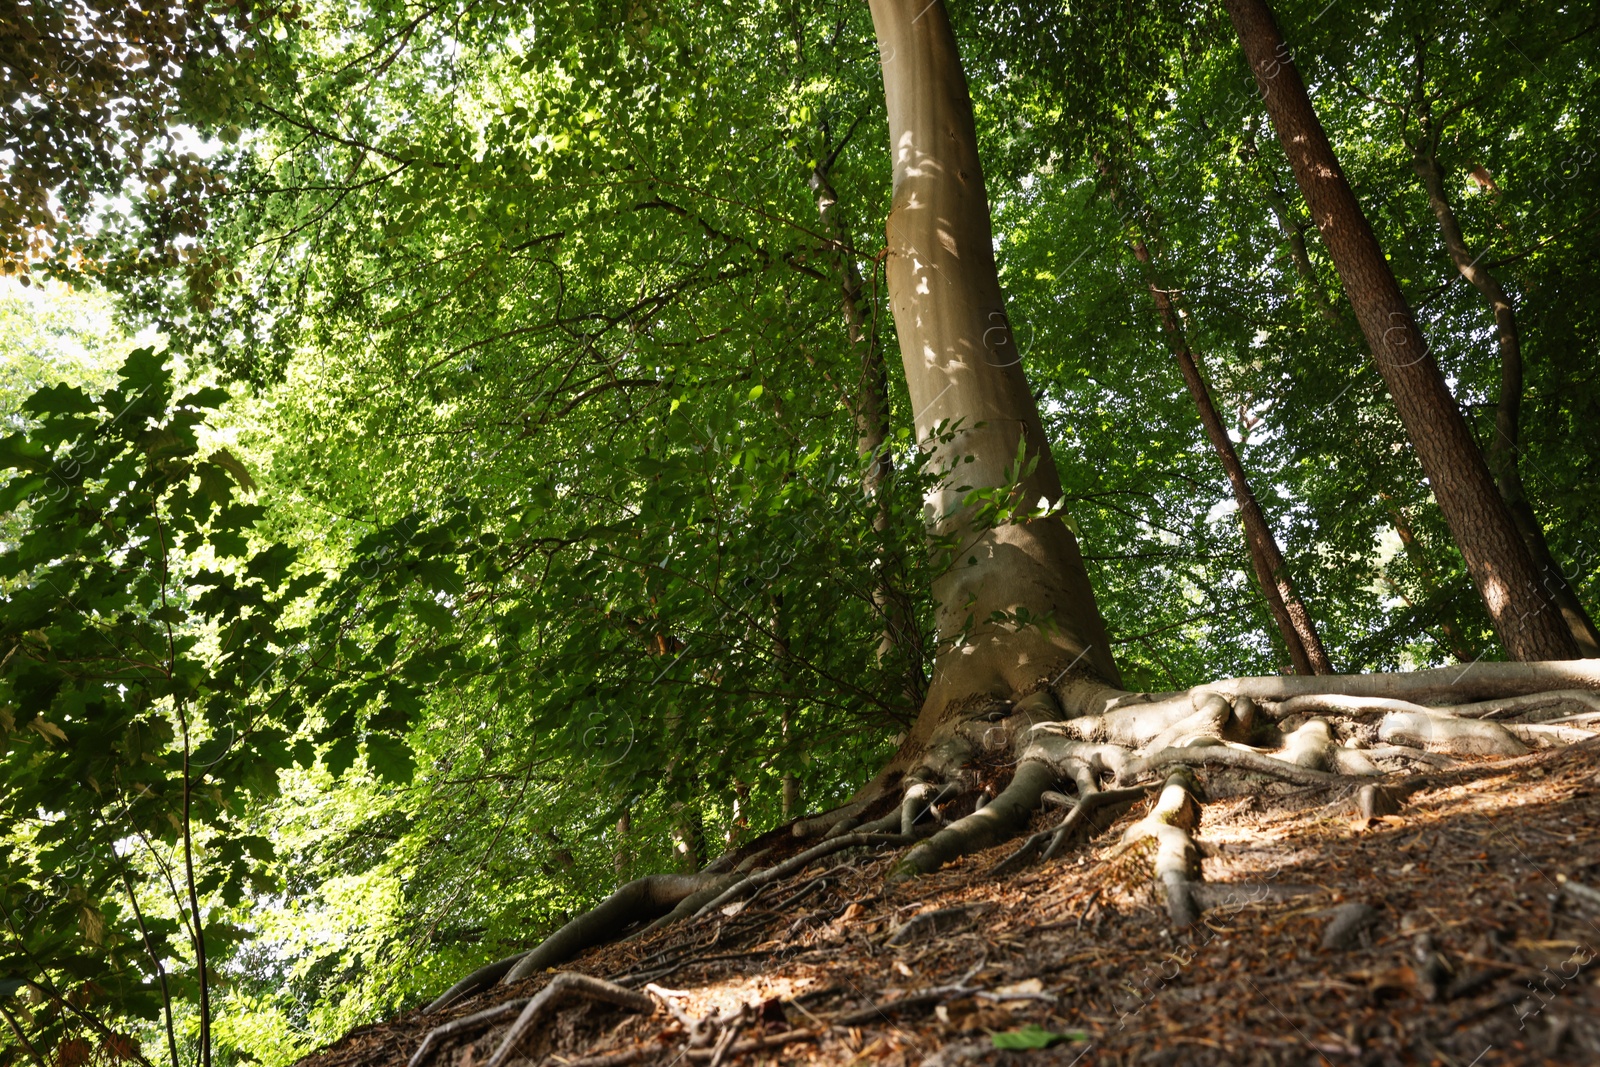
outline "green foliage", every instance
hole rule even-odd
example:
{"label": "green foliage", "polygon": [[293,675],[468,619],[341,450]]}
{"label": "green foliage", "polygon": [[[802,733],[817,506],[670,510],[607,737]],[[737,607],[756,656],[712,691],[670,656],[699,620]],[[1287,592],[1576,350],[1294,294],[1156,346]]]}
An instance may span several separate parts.
{"label": "green foliage", "polygon": [[991,1042],[994,1048],[1015,1050],[1038,1049],[1047,1048],[1060,1042],[1087,1040],[1087,1034],[1081,1031],[1058,1033],[1046,1030],[1036,1024],[1029,1025],[1015,1030],[998,1032],[991,1035]]}
{"label": "green foliage", "polygon": [[[198,1041],[198,977],[181,853],[187,833],[213,971],[218,1054],[282,1063],[355,1023],[420,1002],[472,966],[527,946],[628,875],[693,863],[780,823],[785,779],[817,810],[843,799],[873,773],[912,719],[930,651],[963,635],[929,633],[931,575],[964,562],[960,544],[924,540],[923,492],[961,470],[926,470],[903,385],[878,257],[891,177],[878,60],[866,6],[450,3],[427,11],[379,2],[288,9],[240,34],[252,63],[236,87],[197,74],[247,55],[219,52],[182,85],[151,85],[155,125],[190,120],[228,143],[98,233],[100,260],[126,311],[230,386],[181,390],[158,355],[137,352],[113,382],[102,350],[65,386],[48,370],[57,326],[8,351],[0,648],[7,927],[0,990],[43,1048],[138,1027],[149,1056],[164,973],[182,1043]],[[1408,667],[1495,654],[1491,632],[1348,313],[1235,44],[1213,7],[1163,3],[954,5],[979,124],[1009,312],[1067,495],[1042,504],[1001,488],[964,490],[962,504],[997,526],[1057,510],[1077,534],[1128,685],[1155,690],[1283,669],[1285,660],[1249,568],[1228,488],[1164,343],[1128,234],[1147,238],[1288,562],[1338,670]],[[1487,443],[1500,381],[1487,311],[1450,265],[1410,167],[1424,99],[1469,239],[1517,297],[1527,365],[1522,466],[1535,509],[1581,594],[1593,603],[1597,393],[1595,75],[1585,38],[1561,6],[1289,4],[1278,11],[1329,131],[1461,402]],[[855,417],[865,352],[887,361],[895,475],[879,505],[865,498]],[[840,323],[841,276],[854,266],[863,340]],[[80,178],[109,192],[147,179],[105,166]],[[816,172],[836,191],[837,233],[819,224]],[[887,624],[914,636],[878,653]],[[1021,610],[995,622],[1049,627]],[[1018,454],[1010,482],[1040,459]]]}

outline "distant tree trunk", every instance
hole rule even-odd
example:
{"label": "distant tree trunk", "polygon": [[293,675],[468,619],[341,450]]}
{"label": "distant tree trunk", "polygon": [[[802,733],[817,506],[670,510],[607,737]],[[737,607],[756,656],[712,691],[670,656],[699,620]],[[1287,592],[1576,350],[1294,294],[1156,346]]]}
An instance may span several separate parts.
{"label": "distant tree trunk", "polygon": [[1523,365],[1514,303],[1488,267],[1471,254],[1446,192],[1444,170],[1438,159],[1433,132],[1424,127],[1424,141],[1413,154],[1413,166],[1437,220],[1446,249],[1461,276],[1481,293],[1495,317],[1501,372],[1494,434],[1485,455],[1498,489],[1537,568],[1542,572],[1541,584],[1558,607],[1583,657],[1600,657],[1600,634],[1551,554],[1544,532],[1527,498],[1519,470],[1521,397],[1523,390]]}
{"label": "distant tree trunk", "polygon": [[[838,196],[828,179],[829,159],[814,167],[810,181],[824,229],[834,246],[835,268],[841,283],[841,302],[850,348],[858,355],[860,369],[854,389],[847,398],[857,430],[859,456],[863,463],[861,486],[873,508],[872,530],[886,541],[893,535],[889,496],[894,469],[890,446],[891,429],[887,372],[881,349],[862,310],[866,298],[862,277],[849,250],[848,233],[839,217]],[[897,553],[885,546],[877,559],[872,597],[883,624],[877,656],[880,664],[892,664],[900,670],[905,698],[911,707],[919,707],[925,694],[924,651],[912,604],[901,587],[902,571]]]}
{"label": "distant tree trunk", "polygon": [[1290,163],[1435,496],[1507,652],[1518,660],[1574,659],[1579,653],[1564,618],[1540,585],[1541,578],[1432,356],[1378,243],[1345,178],[1265,0],[1224,0]]}
{"label": "distant tree trunk", "polygon": [[[1402,508],[1392,503],[1388,507],[1392,523],[1408,558],[1416,569],[1426,591],[1431,595],[1437,591],[1439,584],[1435,570],[1423,547],[1419,542]],[[1470,662],[1478,657],[1454,623],[1449,618],[1441,618],[1439,625],[1453,653],[1460,662]],[[1398,587],[1385,576],[1380,575],[1398,593]],[[1409,605],[1410,601],[1403,594],[1399,594]]]}
{"label": "distant tree trunk", "polygon": [[[780,752],[784,759],[788,758],[792,724],[792,686],[793,676],[788,640],[788,620],[781,594],[774,596],[773,628],[774,640],[774,656],[785,696],[780,714]],[[781,799],[782,815],[786,820],[798,814],[801,794],[799,781],[792,771],[784,770],[781,779]]]}
{"label": "distant tree trunk", "polygon": [[625,807],[619,816],[616,826],[617,846],[613,854],[613,865],[619,886],[628,880],[626,876],[630,865],[630,859],[628,851],[628,840],[631,830],[631,812]]}
{"label": "distant tree trunk", "polygon": [[1346,321],[1330,299],[1311,261],[1301,226],[1296,220],[1287,201],[1261,159],[1253,127],[1246,128],[1243,144],[1243,153],[1259,172],[1264,199],[1288,245],[1290,261],[1301,278],[1318,313],[1332,324],[1343,326]]}
{"label": "distant tree trunk", "polygon": [[939,726],[1036,693],[1054,692],[1071,704],[1078,685],[1120,679],[1075,538],[1057,514],[995,525],[982,520],[971,492],[1015,484],[1011,502],[1029,508],[1061,501],[1062,488],[1006,315],[995,267],[989,209],[966,82],[946,12],[940,0],[871,0],[886,95],[894,190],[887,224],[887,282],[918,436],[937,469],[951,474],[930,490],[925,501],[935,558],[949,563],[933,580],[938,642],[934,672],[921,714],[888,773],[905,768],[928,744]]}
{"label": "distant tree trunk", "polygon": [[1333,673],[1315,624],[1288,576],[1285,561],[1251,487],[1237,453],[1215,405],[1199,364],[1199,358],[1189,345],[1169,288],[1159,278],[1144,239],[1136,234],[1130,237],[1134,255],[1146,272],[1147,285],[1157,309],[1166,341],[1198,410],[1203,427],[1229,479],[1239,509],[1252,566],[1269,609],[1277,625],[1296,673],[1309,675]]}

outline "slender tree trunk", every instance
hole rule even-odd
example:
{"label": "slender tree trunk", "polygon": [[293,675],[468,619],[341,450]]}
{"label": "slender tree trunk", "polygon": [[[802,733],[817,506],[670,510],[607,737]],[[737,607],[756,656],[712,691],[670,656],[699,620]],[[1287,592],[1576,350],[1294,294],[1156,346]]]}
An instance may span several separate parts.
{"label": "slender tree trunk", "polygon": [[891,424],[888,397],[888,378],[882,348],[862,310],[866,297],[862,277],[850,252],[846,229],[839,217],[838,196],[828,179],[828,160],[814,168],[810,180],[824,231],[834,244],[835,268],[841,283],[841,302],[850,348],[858,354],[860,369],[855,388],[849,398],[858,438],[858,452],[863,464],[861,486],[873,509],[872,529],[885,542],[875,567],[873,601],[884,624],[877,655],[880,664],[895,664],[902,673],[904,694],[910,707],[920,706],[927,687],[922,668],[924,657],[921,636],[909,598],[902,589],[902,570],[898,556],[887,544],[892,535],[890,492],[894,469],[890,445]]}
{"label": "slender tree trunk", "polygon": [[[1402,547],[1412,564],[1417,570],[1425,589],[1430,595],[1436,592],[1439,584],[1436,573],[1423,547],[1417,539],[1403,510],[1392,503],[1388,509],[1395,530],[1401,541]],[[1453,622],[1446,618],[1440,621],[1440,628],[1457,660],[1464,663],[1474,661],[1477,656]],[[1390,580],[1389,585],[1398,592],[1398,587]],[[1403,600],[1410,601],[1401,594]]]}
{"label": "slender tree trunk", "polygon": [[1541,579],[1450,392],[1425,343],[1411,311],[1337,161],[1272,14],[1264,0],[1224,1],[1297,179],[1436,498],[1507,652],[1518,660],[1567,659],[1579,655],[1565,621],[1540,584]]}
{"label": "slender tree trunk", "polygon": [[1290,261],[1305,286],[1318,313],[1333,325],[1345,326],[1345,320],[1328,296],[1311,260],[1301,227],[1295,218],[1286,199],[1260,156],[1253,127],[1246,129],[1243,144],[1243,154],[1257,169],[1261,183],[1264,199],[1288,245]]}
{"label": "slender tree trunk", "polygon": [[616,825],[617,845],[613,855],[613,865],[619,886],[628,880],[626,876],[630,865],[630,859],[628,849],[628,840],[631,830],[631,812],[625,808],[620,814]]}
{"label": "slender tree trunk", "polygon": [[1165,338],[1198,411],[1203,427],[1227,475],[1240,512],[1252,566],[1269,609],[1277,625],[1297,674],[1333,674],[1315,624],[1288,576],[1285,561],[1251,487],[1237,453],[1214,403],[1196,354],[1189,345],[1169,289],[1157,276],[1150,252],[1143,238],[1135,234],[1131,238],[1134,255],[1145,270],[1148,288],[1157,309]]}
{"label": "slender tree trunk", "polygon": [[1521,396],[1523,391],[1523,367],[1515,308],[1512,300],[1487,266],[1470,252],[1446,192],[1444,172],[1429,130],[1424,132],[1424,144],[1413,154],[1413,166],[1439,225],[1446,248],[1460,275],[1481,293],[1494,315],[1500,356],[1501,378],[1494,433],[1485,457],[1495,477],[1496,485],[1536,566],[1542,573],[1542,586],[1557,605],[1583,657],[1600,657],[1600,633],[1552,556],[1542,526],[1528,501],[1519,470]]}
{"label": "slender tree trunk", "polygon": [[1028,508],[1062,499],[1060,482],[1008,322],[994,262],[990,215],[966,83],[946,11],[939,0],[870,0],[885,88],[893,172],[893,196],[886,227],[888,288],[918,435],[937,470],[951,472],[928,492],[925,507],[936,558],[950,562],[933,580],[938,642],[934,673],[922,712],[891,770],[916,757],[940,725],[1040,691],[1075,692],[1074,685],[1093,680],[1115,684],[1120,678],[1075,538],[1057,515],[991,525],[982,520],[970,492],[1017,484],[1013,500]]}

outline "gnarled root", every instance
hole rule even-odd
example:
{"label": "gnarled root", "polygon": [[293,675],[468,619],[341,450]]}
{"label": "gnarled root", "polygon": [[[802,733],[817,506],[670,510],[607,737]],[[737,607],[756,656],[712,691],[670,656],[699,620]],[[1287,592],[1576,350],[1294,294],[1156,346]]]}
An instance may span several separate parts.
{"label": "gnarled root", "polygon": [[861,832],[842,835],[825,841],[791,858],[739,881],[697,908],[695,915],[705,915],[738,897],[801,870],[823,856],[849,847],[908,844],[917,839],[912,834],[880,834]]}
{"label": "gnarled root", "polygon": [[1201,809],[1200,789],[1190,770],[1184,767],[1169,775],[1154,806],[1144,818],[1127,829],[1122,846],[1126,848],[1148,839],[1155,839],[1156,849],[1153,864],[1157,891],[1166,903],[1170,919],[1176,929],[1186,928],[1198,920],[1202,908],[1194,894],[1194,886],[1201,881],[1200,854],[1192,833],[1199,825]]}
{"label": "gnarled root", "polygon": [[1391,711],[1383,718],[1378,733],[1380,740],[1410,744],[1429,751],[1461,756],[1521,756],[1530,750],[1500,723],[1486,720],[1460,718],[1420,708],[1414,711]]}
{"label": "gnarled root", "polygon": [[[701,915],[799,870],[829,852],[854,846],[912,843],[934,805],[971,784],[966,767],[979,751],[1016,761],[1011,783],[979,810],[933,832],[908,852],[887,876],[891,884],[932,872],[960,856],[1002,843],[1018,833],[1044,803],[1069,808],[1060,824],[1034,835],[993,870],[1005,874],[1043,855],[1048,859],[1082,834],[1105,830],[1147,791],[1161,789],[1157,805],[1126,834],[1127,844],[1154,839],[1157,882],[1175,926],[1188,926],[1205,907],[1297,895],[1304,887],[1205,884],[1199,880],[1198,853],[1192,834],[1200,810],[1193,768],[1212,767],[1313,787],[1382,779],[1381,762],[1401,760],[1450,767],[1454,756],[1515,756],[1494,766],[1497,774],[1528,761],[1528,745],[1594,744],[1600,713],[1600,660],[1545,663],[1491,663],[1390,675],[1243,678],[1220,681],[1182,693],[1128,694],[1078,676],[1029,694],[1013,706],[989,702],[943,724],[912,764],[893,762],[848,805],[793,824],[794,836],[824,840],[789,860],[745,875],[763,853],[728,873],[732,860],[696,875],[658,875],[631,882],[532,950],[480,968],[428,1006],[433,1012],[500,981],[513,983],[645,922],[653,929],[692,914]],[[1342,744],[1329,717],[1379,718],[1376,748]],[[1398,798],[1417,788],[1482,772],[1464,767],[1382,784]],[[1319,712],[1287,734],[1274,752],[1247,743],[1278,730],[1271,723]],[[1372,727],[1344,722],[1352,737],[1371,743]],[[1363,794],[1363,812],[1383,808],[1376,791]],[[898,782],[898,804],[873,817]],[[1076,787],[1076,799],[1054,791],[1065,782]],[[1162,783],[1138,785],[1139,779],[1159,775]]]}
{"label": "gnarled root", "polygon": [[425,1014],[430,1014],[444,1009],[459,1001],[475,995],[497,984],[527,953],[523,951],[482,966],[458,981],[427,1005],[423,1010]]}
{"label": "gnarled root", "polygon": [[1040,802],[1041,795],[1057,783],[1058,773],[1045,760],[1029,759],[1019,764],[1010,784],[986,806],[946,827],[911,850],[887,877],[890,884],[902,882],[922,874],[931,873],[959,856],[1004,842],[1025,825]]}
{"label": "gnarled root", "polygon": [[1070,809],[1059,825],[1034,834],[990,871],[991,876],[1008,875],[1023,867],[1036,856],[1046,861],[1057,856],[1066,844],[1078,836],[1088,836],[1107,828],[1136,802],[1146,796],[1155,786],[1140,786],[1124,789],[1102,790],[1095,788],[1082,790],[1077,802],[1066,801]]}

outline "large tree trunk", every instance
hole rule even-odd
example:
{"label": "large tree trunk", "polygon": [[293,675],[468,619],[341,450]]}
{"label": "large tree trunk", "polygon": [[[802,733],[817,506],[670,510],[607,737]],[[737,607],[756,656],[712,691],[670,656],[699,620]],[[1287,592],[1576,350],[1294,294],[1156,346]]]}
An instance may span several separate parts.
{"label": "large tree trunk", "polygon": [[1439,225],[1446,248],[1460,275],[1481,293],[1494,315],[1500,356],[1500,392],[1496,410],[1495,432],[1485,455],[1495,477],[1496,485],[1542,578],[1541,583],[1559,609],[1583,657],[1600,657],[1600,633],[1552,556],[1542,526],[1528,501],[1519,468],[1521,395],[1523,391],[1523,365],[1514,303],[1490,269],[1470,252],[1446,192],[1444,170],[1437,157],[1433,131],[1424,131],[1424,142],[1413,155],[1413,166]]}
{"label": "large tree trunk", "polygon": [[[892,769],[909,766],[941,725],[1080,678],[1116,684],[1120,677],[1074,536],[1056,515],[990,526],[982,520],[968,493],[1016,483],[1015,501],[1028,508],[1062,499],[1059,478],[1008,322],[994,262],[990,215],[966,82],[944,5],[937,0],[872,0],[870,5],[880,50],[893,164],[893,197],[887,224],[887,282],[918,435],[936,469],[950,472],[925,498],[926,513],[934,546],[950,563],[933,581],[938,643],[932,680],[920,717]],[[1020,479],[1013,464],[1023,455]]]}
{"label": "large tree trunk", "polygon": [[1538,573],[1434,359],[1429,352],[1411,311],[1336,158],[1265,0],[1225,0],[1225,4],[1297,179],[1436,498],[1507,653],[1520,660],[1576,658],[1578,651],[1563,617],[1541,586]]}
{"label": "large tree trunk", "polygon": [[1316,626],[1287,573],[1287,567],[1273,533],[1254,494],[1237,453],[1214,403],[1196,354],[1189,345],[1168,286],[1157,276],[1151,255],[1143,238],[1135,234],[1131,239],[1134,255],[1146,271],[1147,285],[1159,315],[1165,338],[1198,411],[1203,427],[1229,479],[1240,513],[1253,570],[1295,670],[1299,674],[1333,674]]}

